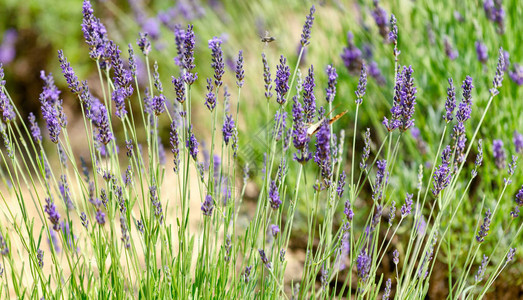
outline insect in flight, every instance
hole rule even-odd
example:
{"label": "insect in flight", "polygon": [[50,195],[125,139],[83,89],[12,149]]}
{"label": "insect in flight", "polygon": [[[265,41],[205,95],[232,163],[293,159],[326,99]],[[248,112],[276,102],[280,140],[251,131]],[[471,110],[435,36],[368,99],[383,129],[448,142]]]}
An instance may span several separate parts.
{"label": "insect in flight", "polygon": [[266,31],[265,34],[265,36],[260,36],[261,40],[261,42],[265,43],[266,45],[271,42],[275,41],[277,39],[274,37],[270,36],[268,31]]}
{"label": "insect in flight", "polygon": [[[319,130],[325,118],[323,118],[323,119],[315,123],[309,125],[309,126],[307,129],[307,135],[310,137],[317,133]],[[339,119],[349,111],[347,110],[344,111],[338,114],[332,118],[328,120],[329,125],[333,124],[333,123]]]}

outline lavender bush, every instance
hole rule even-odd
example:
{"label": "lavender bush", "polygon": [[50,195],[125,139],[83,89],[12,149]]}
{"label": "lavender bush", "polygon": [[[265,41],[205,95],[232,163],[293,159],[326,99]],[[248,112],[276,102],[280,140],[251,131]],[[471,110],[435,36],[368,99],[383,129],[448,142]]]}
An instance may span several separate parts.
{"label": "lavender bush", "polygon": [[[9,85],[0,66],[0,130],[3,140],[1,177],[5,187],[0,190],[7,223],[0,225],[0,291],[3,297],[38,298],[169,298],[182,299],[291,298],[295,299],[336,297],[414,299],[425,298],[433,281],[431,274],[442,262],[448,269],[448,298],[483,298],[501,274],[516,258],[516,245],[523,227],[518,218],[523,201],[523,186],[511,199],[511,212],[504,211],[509,184],[523,184],[515,175],[518,156],[508,157],[502,141],[495,139],[485,149],[481,131],[486,116],[499,98],[508,63],[504,50],[500,48],[488,93],[475,93],[474,73],[439,83],[447,98],[433,105],[443,108],[438,144],[424,145],[417,125],[423,91],[418,89],[418,80],[424,73],[402,58],[400,22],[375,0],[371,13],[382,41],[388,46],[395,73],[386,79],[369,56],[356,46],[352,32],[348,36],[348,46],[340,50],[340,58],[357,85],[350,96],[340,93],[341,78],[334,64],[326,61],[322,67],[299,69],[307,49],[318,35],[316,6],[312,6],[304,20],[296,62],[281,54],[277,58],[261,53],[263,72],[258,94],[241,97],[253,75],[244,63],[245,51],[239,50],[230,69],[226,69],[223,37],[214,37],[201,47],[193,25],[173,27],[177,52],[172,54],[176,68],[168,89],[160,72],[163,64],[153,61],[155,30],[138,33],[135,45],[119,46],[94,11],[89,0],[84,0],[81,30],[98,75],[97,85],[79,78],[65,51],[58,51],[58,61],[69,90],[60,92],[51,73],[41,72],[43,87],[39,98],[41,111],[31,113],[25,121],[9,93]],[[250,162],[239,153],[249,143],[241,133],[257,131],[243,120],[258,112],[240,108],[247,100],[266,106],[264,141],[264,165],[256,178]],[[68,92],[76,97],[81,111],[82,136],[87,142],[86,158],[74,151],[74,138],[61,97]],[[486,160],[504,177],[498,195],[474,195],[473,209],[467,196],[482,170]],[[411,135],[424,147],[432,149],[430,162],[413,161],[417,182],[402,181],[405,153]],[[292,241],[303,234],[305,254],[299,281],[290,280],[286,273]],[[366,108],[370,88],[381,89],[386,80],[392,81],[390,111],[372,111]],[[332,113],[341,97],[350,97],[351,131],[336,130],[344,112],[335,117]],[[505,30],[501,3],[485,3],[485,11],[500,34]],[[254,211],[245,211],[248,184],[258,186]],[[478,41],[472,49],[483,66],[491,59],[484,44]],[[361,115],[380,119],[381,124],[371,130],[357,125]],[[460,210],[469,209],[475,226],[461,231]],[[516,154],[523,148],[521,134],[513,132]],[[207,48],[209,61],[197,56],[199,48]],[[447,54],[452,61],[457,56],[446,42]],[[136,61],[145,61],[145,75],[138,68]],[[213,69],[210,73],[199,70],[206,63]],[[193,220],[195,206],[199,208],[197,221]],[[327,78],[325,85],[317,79],[320,75]],[[372,76],[379,85],[368,85]],[[193,103],[204,109],[197,114]],[[356,142],[363,135],[363,148]],[[375,130],[385,133],[376,139]],[[455,232],[462,235],[457,245]],[[145,85],[139,84],[140,76],[145,78]],[[294,221],[304,224],[305,232]]]}

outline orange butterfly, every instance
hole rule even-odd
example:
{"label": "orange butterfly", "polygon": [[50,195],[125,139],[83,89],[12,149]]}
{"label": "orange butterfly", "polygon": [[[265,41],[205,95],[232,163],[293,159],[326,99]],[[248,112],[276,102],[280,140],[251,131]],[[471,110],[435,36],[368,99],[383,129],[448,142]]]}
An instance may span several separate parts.
{"label": "orange butterfly", "polygon": [[[307,135],[310,137],[317,133],[319,130],[325,118],[323,118],[323,119],[313,124],[309,124],[311,125],[307,128]],[[329,119],[329,125],[330,125],[339,119],[349,111],[347,110],[346,110],[342,112],[333,117],[334,118]]]}

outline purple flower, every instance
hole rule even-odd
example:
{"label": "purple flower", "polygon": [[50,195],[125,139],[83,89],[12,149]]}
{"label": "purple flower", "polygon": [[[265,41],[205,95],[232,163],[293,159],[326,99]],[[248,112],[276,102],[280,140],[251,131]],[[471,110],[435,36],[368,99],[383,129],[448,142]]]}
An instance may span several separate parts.
{"label": "purple flower", "polygon": [[455,60],[459,55],[458,51],[453,48],[448,38],[445,38],[444,41],[445,53],[447,57],[451,60]]}
{"label": "purple flower", "polygon": [[199,144],[193,132],[192,131],[192,124],[188,130],[188,134],[186,142],[186,146],[189,150],[190,154],[196,162],[196,158],[199,150],[198,149]]}
{"label": "purple flower", "polygon": [[84,35],[84,39],[90,48],[90,57],[95,60],[101,58],[104,53],[106,49],[106,45],[108,41],[107,36],[107,32],[105,27],[98,18],[94,17],[92,8],[91,4],[89,0],[84,0],[83,7],[83,12],[82,31]]}
{"label": "purple flower", "polygon": [[436,197],[440,194],[442,190],[446,188],[450,182],[451,174],[450,175],[450,170],[447,164],[443,162],[436,170],[433,177],[434,179],[432,192],[435,197]]}
{"label": "purple flower", "polygon": [[129,57],[128,61],[130,72],[131,77],[136,78],[137,65],[136,60],[134,53],[134,48],[133,50],[132,44],[129,43],[128,46],[128,53]]}
{"label": "purple flower", "polygon": [[385,39],[389,38],[388,17],[387,12],[381,7],[379,5],[377,0],[373,2],[375,7],[374,9],[371,13],[375,21],[377,26],[378,26],[380,35]]}
{"label": "purple flower", "polygon": [[[58,50],[58,56],[62,72],[65,78],[69,88],[71,92],[76,94],[80,93],[80,84],[76,75],[75,74],[73,69],[65,56],[62,50]],[[88,0],[84,1],[88,2]]]}
{"label": "purple flower", "polygon": [[311,157],[311,153],[308,152],[308,144],[310,140],[305,126],[304,117],[304,113],[301,105],[296,95],[293,99],[293,106],[292,110],[293,116],[293,126],[292,133],[293,143],[298,152],[294,155],[294,159],[300,163],[304,163],[308,161]]}
{"label": "purple flower", "polygon": [[159,221],[160,224],[162,224],[164,216],[163,215],[163,211],[160,200],[159,200],[157,192],[157,187],[153,185],[154,186],[150,186],[149,191],[149,196],[153,209],[154,207],[154,212],[155,216]]}
{"label": "purple flower", "polygon": [[120,219],[121,235],[122,233],[121,239],[123,244],[126,249],[130,249],[131,245],[130,242],[130,238],[129,234],[128,229],[124,215],[122,215],[121,214]]}
{"label": "purple flower", "polygon": [[518,65],[520,64],[515,63],[513,67],[513,70],[509,71],[509,75],[512,80],[518,85],[523,85],[523,65]]}
{"label": "purple flower", "polygon": [[262,53],[262,59],[264,71],[265,92],[265,96],[267,99],[268,101],[272,96],[272,91],[271,93],[272,85],[270,70],[266,57],[264,53]]}
{"label": "purple flower", "polygon": [[109,122],[110,122],[108,114],[106,107],[102,104],[100,104],[99,109],[99,114],[97,118],[95,120],[95,125],[98,129],[98,133],[96,136],[97,141],[103,144],[103,145],[107,145],[110,141],[114,139],[114,137],[111,131]]}
{"label": "purple flower", "polygon": [[479,61],[482,63],[486,63],[488,59],[488,50],[486,45],[480,41],[476,41],[475,44],[477,56],[478,61]]}
{"label": "purple flower", "polygon": [[416,101],[416,87],[413,86],[413,78],[412,76],[413,70],[411,66],[403,68],[403,79],[401,93],[401,101],[402,121],[399,127],[401,131],[405,131],[414,125],[414,119],[412,119],[414,113]]}
{"label": "purple flower", "polygon": [[481,166],[483,159],[483,150],[482,139],[479,139],[478,141],[478,145],[477,150],[478,152],[476,156],[475,162],[475,166],[473,170],[471,171],[472,173],[472,177],[476,177],[477,173],[477,169]]}
{"label": "purple flower", "polygon": [[143,55],[148,56],[151,50],[151,45],[150,41],[148,37],[148,33],[146,32],[142,33],[142,32],[139,33],[139,37],[137,40],[137,44],[141,51],[142,51]]}
{"label": "purple flower", "polygon": [[331,102],[333,101],[336,94],[336,87],[338,75],[336,72],[336,69],[332,66],[334,65],[328,65],[326,69],[326,73],[328,77],[328,87],[325,89],[326,93],[326,98],[327,102]]}
{"label": "purple flower", "polygon": [[523,153],[523,135],[519,133],[516,131],[514,131],[513,138],[513,142],[515,147],[515,151],[518,153]]}
{"label": "purple flower", "polygon": [[411,214],[412,210],[412,206],[413,202],[412,197],[413,199],[413,194],[411,194],[407,193],[406,196],[405,200],[405,204],[401,207],[401,217],[404,218]]}
{"label": "purple flower", "polygon": [[453,112],[456,106],[455,89],[454,87],[452,78],[448,79],[449,86],[447,89],[447,99],[445,103],[446,114],[443,116],[444,120],[448,123],[452,121],[453,119]]}
{"label": "purple flower", "polygon": [[391,289],[391,280],[390,278],[386,281],[384,293],[382,297],[382,300],[388,300],[390,295]]}
{"label": "purple flower", "polygon": [[260,257],[262,262],[266,267],[267,269],[271,269],[271,264],[268,259],[264,250],[262,249],[257,250],[259,251]]}
{"label": "purple flower", "polygon": [[40,143],[42,140],[41,132],[39,127],[36,121],[34,114],[31,112],[30,111],[28,118],[30,125],[31,134],[35,142]]}
{"label": "purple flower", "polygon": [[342,172],[339,176],[337,189],[337,193],[340,198],[343,196],[345,183],[346,178],[346,174],[345,171],[342,171]]}
{"label": "purple flower", "polygon": [[478,243],[482,243],[484,240],[484,239],[488,234],[490,226],[492,214],[490,209],[488,209],[485,214],[484,221],[483,219],[483,224],[481,225],[480,230],[476,236],[476,239]]}
{"label": "purple flower", "polygon": [[[9,253],[9,248],[5,239],[1,233],[0,234],[0,254],[4,256],[8,255]],[[2,271],[1,270],[0,274],[0,276],[3,271],[3,268]]]}
{"label": "purple flower", "polygon": [[239,88],[240,88],[243,86],[244,82],[244,76],[243,63],[244,59],[243,56],[243,52],[241,49],[238,54],[238,58],[236,64],[236,77],[237,81],[236,82]]}
{"label": "purple flower", "polygon": [[515,255],[516,249],[517,248],[510,248],[507,254],[506,263],[507,263],[513,260]]}
{"label": "purple flower", "polygon": [[316,152],[314,156],[314,160],[316,164],[320,167],[322,177],[327,184],[330,179],[331,173],[331,161],[330,132],[330,127],[328,121],[324,120],[317,134],[316,148]]}
{"label": "purple flower", "polygon": [[304,107],[305,119],[305,123],[310,123],[314,122],[314,119],[316,111],[316,99],[314,93],[314,87],[316,86],[314,76],[314,69],[312,64],[308,71],[308,74],[305,79],[303,85],[303,97]]}
{"label": "purple flower", "polygon": [[97,222],[100,226],[103,226],[105,223],[105,213],[102,212],[100,208],[98,208],[96,212],[95,218]]}
{"label": "purple flower", "polygon": [[393,252],[393,262],[396,266],[399,262],[399,252],[396,248]]}
{"label": "purple flower", "polygon": [[367,129],[364,136],[364,146],[362,156],[362,160],[360,163],[360,167],[361,169],[365,169],[368,167],[367,166],[366,162],[369,157],[370,151],[370,141],[371,143],[370,134],[370,128],[367,128]]}
{"label": "purple flower", "polygon": [[176,93],[176,100],[181,104],[183,104],[185,100],[185,87],[183,79],[181,77],[179,78],[175,78],[173,75],[172,80],[172,82],[174,86],[174,89]]}
{"label": "purple flower", "polygon": [[282,54],[280,58],[280,63],[277,67],[276,76],[274,81],[275,83],[275,89],[277,97],[277,101],[280,105],[284,104],[286,100],[285,97],[289,89],[289,83],[288,83],[290,75],[290,69],[287,64],[287,60]]}
{"label": "purple flower", "polygon": [[360,70],[363,62],[362,59],[362,55],[361,50],[356,47],[353,42],[353,34],[349,31],[347,34],[348,46],[343,49],[342,52],[341,57],[343,61],[349,72],[354,73]]}
{"label": "purple flower", "polygon": [[345,203],[344,212],[344,213],[346,217],[349,222],[352,221],[353,217],[354,217],[354,213],[352,209],[351,204],[349,199],[347,199]]}
{"label": "purple flower", "polygon": [[378,160],[377,163],[377,170],[375,182],[374,186],[374,190],[372,194],[372,199],[375,201],[381,200],[383,192],[383,188],[386,182],[385,177],[386,176],[385,172],[387,163],[386,160]]}
{"label": "purple flower", "polygon": [[371,266],[371,258],[367,253],[367,252],[364,248],[359,254],[356,261],[357,265],[357,273],[359,278],[362,282],[366,282],[366,279],[367,281]]}
{"label": "purple flower", "polygon": [[205,100],[205,104],[208,109],[212,112],[214,109],[216,105],[216,96],[213,92],[214,87],[212,83],[212,79],[211,78],[207,78],[207,89],[208,93],[206,95]]}
{"label": "purple flower", "polygon": [[379,223],[380,222],[383,210],[383,208],[381,205],[377,205],[375,209],[375,212],[372,219],[371,224],[371,229],[374,230],[375,228]]}
{"label": "purple flower", "polygon": [[302,46],[305,46],[309,44],[310,37],[312,25],[313,25],[314,17],[313,15],[315,11],[315,6],[313,5],[310,9],[309,15],[306,17],[306,21],[303,27],[303,29],[300,42]]}
{"label": "purple flower", "polygon": [[16,44],[18,36],[18,34],[16,30],[12,28],[6,30],[4,34],[2,43],[0,45],[0,62],[2,62],[6,64],[8,64],[13,61],[16,55]]}
{"label": "purple flower", "polygon": [[357,98],[355,102],[356,102],[357,106],[361,104],[363,100],[363,96],[365,95],[367,82],[367,78],[366,67],[364,63],[362,63],[362,66],[359,80],[357,88],[355,92]]}
{"label": "purple flower", "polygon": [[271,208],[275,209],[275,210],[279,208],[282,203],[282,200],[281,202],[276,182],[273,180],[272,179],[269,189],[269,193],[268,193],[270,205],[271,205]]}
{"label": "purple flower", "polygon": [[214,207],[214,202],[211,195],[207,194],[204,201],[201,206],[201,210],[204,215],[209,217],[213,215],[212,214]]}
{"label": "purple flower", "polygon": [[184,44],[183,62],[183,66],[185,70],[184,73],[184,80],[188,85],[192,85],[196,81],[197,77],[197,73],[191,74],[192,70],[195,68],[194,59],[195,37],[193,29],[193,25],[188,25],[187,29],[185,33]]}
{"label": "purple flower", "polygon": [[224,71],[223,52],[221,48],[222,41],[219,37],[215,37],[208,41],[208,46],[210,50],[211,48],[212,54],[212,61],[211,66],[214,70],[215,85],[218,87],[222,85],[222,78]]}
{"label": "purple flower", "polygon": [[391,14],[390,21],[389,20],[390,25],[390,29],[388,37],[389,41],[389,42],[393,42],[396,46],[397,45],[398,31],[397,24],[396,24],[397,22],[394,14]]}
{"label": "purple flower", "polygon": [[158,95],[156,95],[152,98],[152,102],[151,103],[152,109],[155,115],[158,116],[165,111],[165,106],[166,100],[164,95],[162,94]]}
{"label": "purple flower", "polygon": [[15,117],[14,111],[10,101],[4,91],[5,87],[4,72],[1,62],[0,64],[0,113],[2,116],[3,121],[7,123],[14,119]]}
{"label": "purple flower", "polygon": [[178,132],[176,128],[176,124],[174,120],[171,124],[170,129],[170,139],[171,151],[173,154],[174,171],[177,173],[179,168],[179,137]]}
{"label": "purple flower", "polygon": [[280,229],[277,224],[272,224],[271,226],[270,224],[270,229],[273,237],[276,237],[280,231]]}
{"label": "purple flower", "polygon": [[500,48],[499,51],[498,61],[496,70],[495,75],[493,81],[493,86],[494,87],[489,90],[492,95],[494,96],[498,94],[499,93],[498,89],[502,86],[502,83],[504,75],[504,70],[506,69],[505,64],[506,64],[505,59],[504,52],[502,48]]}
{"label": "purple flower", "polygon": [[41,102],[43,100],[41,108],[43,117],[46,122],[48,131],[49,131],[50,138],[53,143],[58,143],[58,139],[61,132],[62,127],[59,118],[59,113],[56,107],[61,107],[61,100],[59,105],[54,106],[47,102],[41,98]]}
{"label": "purple flower", "polygon": [[495,1],[491,0],[485,0],[483,3],[483,7],[487,17],[490,21],[494,22],[497,26],[496,30],[499,34],[503,34],[504,32],[504,24],[505,12],[502,6],[502,1],[498,0]]}
{"label": "purple flower", "polygon": [[503,141],[497,139],[493,141],[493,154],[495,161],[496,167],[499,169],[504,169],[506,165],[506,155],[505,150],[503,146]]}
{"label": "purple flower", "polygon": [[515,197],[515,201],[518,206],[523,206],[523,185],[520,190],[518,192]]}
{"label": "purple flower", "polygon": [[49,221],[53,224],[53,229],[56,231],[60,231],[61,227],[60,222],[60,215],[56,209],[56,207],[54,203],[51,198],[46,198],[46,204],[44,208],[44,209],[48,216]]}
{"label": "purple flower", "polygon": [[226,113],[222,130],[224,141],[226,145],[228,145],[230,140],[234,133],[235,129],[235,123],[233,118],[232,115],[227,115]]}

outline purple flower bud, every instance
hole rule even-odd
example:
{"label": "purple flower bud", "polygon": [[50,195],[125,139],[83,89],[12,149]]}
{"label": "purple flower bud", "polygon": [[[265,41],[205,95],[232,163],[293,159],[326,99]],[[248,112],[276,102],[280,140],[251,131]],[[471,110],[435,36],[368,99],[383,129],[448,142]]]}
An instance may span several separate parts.
{"label": "purple flower bud", "polygon": [[360,163],[360,168],[364,170],[365,168],[366,170],[367,166],[366,162],[369,157],[370,151],[370,145],[371,141],[370,136],[370,128],[367,128],[367,129],[364,135],[364,146],[362,156],[362,160]]}
{"label": "purple flower bud", "polygon": [[149,196],[152,206],[154,209],[154,213],[160,224],[162,224],[164,216],[163,215],[163,209],[157,193],[157,187],[153,185],[154,186],[150,186],[149,191]]}
{"label": "purple flower bud", "polygon": [[271,268],[271,262],[270,264],[269,260],[266,255],[264,250],[263,249],[259,249],[258,252],[259,252],[262,263],[266,266],[266,268],[270,270]]}
{"label": "purple flower bud", "polygon": [[61,227],[60,222],[60,214],[57,212],[56,207],[54,203],[51,198],[46,198],[46,204],[44,208],[44,209],[48,216],[49,221],[53,224],[53,229],[56,231],[60,231]]}
{"label": "purple flower bud", "polygon": [[191,125],[188,131],[188,136],[186,142],[186,146],[189,150],[190,154],[196,162],[196,158],[199,150],[198,149],[199,144],[193,132],[192,131],[192,125]]}
{"label": "purple flower bud", "polygon": [[450,170],[447,164],[443,162],[436,170],[433,177],[434,179],[432,192],[435,197],[437,197],[441,192],[443,190],[447,187],[450,182],[451,175]]}
{"label": "purple flower bud", "polygon": [[411,214],[412,210],[412,206],[413,202],[412,197],[413,199],[413,194],[411,194],[407,193],[406,196],[405,200],[405,204],[401,207],[401,217],[404,218]]}
{"label": "purple flower bud", "polygon": [[486,45],[480,41],[476,41],[475,44],[477,56],[478,61],[479,61],[484,64],[485,63],[487,62],[488,58],[488,50]]}
{"label": "purple flower bud", "polygon": [[389,20],[390,25],[390,29],[388,37],[390,43],[391,42],[395,44],[395,45],[397,44],[398,34],[397,21],[394,14],[391,14],[390,21]]}
{"label": "purple flower bud", "polygon": [[332,168],[331,156],[330,137],[330,127],[328,121],[324,120],[317,134],[316,135],[317,139],[316,144],[316,152],[314,156],[314,160],[316,164],[320,167],[322,177],[326,183],[330,180]]}
{"label": "purple flower bud", "polygon": [[107,145],[110,141],[114,139],[114,137],[110,129],[109,119],[108,114],[106,107],[102,104],[100,104],[99,110],[99,114],[96,120],[95,121],[95,125],[98,129],[98,133],[96,136],[97,141],[103,144],[103,145]]}
{"label": "purple flower bud", "polygon": [[346,178],[346,174],[345,171],[342,171],[342,172],[339,176],[337,190],[338,197],[340,197],[341,198],[343,196],[345,183]]}
{"label": "purple flower bud", "polygon": [[15,118],[15,114],[11,103],[4,91],[5,87],[4,72],[1,62],[0,64],[0,113],[2,117],[3,121],[7,123],[11,121]]}
{"label": "purple flower bud", "polygon": [[[327,102],[331,102],[333,101],[336,94],[336,87],[338,75],[336,72],[336,69],[332,66],[334,65],[328,65],[326,69],[326,73],[328,77],[328,87],[324,90],[326,90],[326,98]],[[312,65],[311,68],[312,70]]]}
{"label": "purple flower bud", "polygon": [[174,171],[177,173],[179,168],[179,137],[178,132],[176,128],[176,124],[174,120],[171,124],[170,129],[170,139],[171,151],[173,154]]}
{"label": "purple flower bud", "polygon": [[518,153],[523,153],[523,135],[519,133],[516,131],[514,131],[513,138],[513,142],[515,147],[515,151]]}
{"label": "purple flower bud", "polygon": [[137,44],[144,56],[148,56],[151,50],[151,45],[150,41],[148,37],[148,33],[146,32],[142,33],[141,31],[139,34],[140,37],[137,40]]}
{"label": "purple flower bud", "polygon": [[383,188],[386,182],[385,178],[386,176],[385,172],[387,163],[386,160],[378,160],[377,163],[377,171],[376,176],[373,193],[372,194],[372,199],[375,201],[381,200],[383,192]]}
{"label": "purple flower bud", "polygon": [[129,57],[128,61],[130,72],[130,74],[132,78],[136,78],[137,65],[136,60],[134,53],[134,48],[133,50],[132,44],[129,43],[128,46],[128,53]]}
{"label": "purple flower bud", "polygon": [[130,249],[131,245],[130,242],[130,238],[128,230],[128,227],[126,223],[125,217],[122,215],[121,214],[120,219],[121,235],[122,233],[121,239],[123,244],[126,249]]}
{"label": "purple flower bud", "polygon": [[62,73],[64,76],[68,85],[68,86],[72,93],[78,94],[80,91],[80,84],[76,75],[75,74],[73,69],[65,56],[62,50],[58,50],[58,56],[62,71]]}
{"label": "purple flower bud", "polygon": [[[4,256],[8,255],[9,253],[9,248],[5,239],[1,233],[0,234],[0,254]],[[3,272],[3,268],[1,273],[0,271],[1,274]]]}
{"label": "purple flower bud", "polygon": [[315,11],[315,6],[313,5],[310,9],[309,15],[306,17],[306,21],[303,27],[303,29],[300,42],[302,46],[310,45],[309,44],[309,43],[312,25],[313,25],[314,17],[313,15]]}
{"label": "purple flower bud", "polygon": [[89,0],[84,0],[83,7],[83,12],[82,31],[84,35],[84,38],[90,49],[90,57],[95,60],[99,59],[105,51],[106,45],[108,40],[107,37],[107,32],[105,27],[98,18],[94,17],[92,8],[91,4]]}
{"label": "purple flower bud", "polygon": [[513,260],[515,256],[516,248],[510,248],[507,254],[506,263],[507,263]]}
{"label": "purple flower bud", "polygon": [[183,79],[181,77],[179,78],[172,77],[172,82],[174,86],[174,89],[176,93],[176,100],[181,104],[183,104],[185,100],[185,87]]}
{"label": "purple flower bud", "polygon": [[312,123],[314,120],[316,109],[316,99],[314,93],[314,87],[316,86],[314,76],[314,68],[312,64],[308,71],[308,74],[305,79],[303,85],[303,97],[305,116],[305,123]]}
{"label": "purple flower bud", "polygon": [[95,218],[97,222],[100,226],[103,226],[105,223],[105,213],[102,212],[100,208],[98,208],[96,214]]}
{"label": "purple flower bud", "polygon": [[382,297],[382,300],[388,300],[390,295],[391,289],[391,285],[392,283],[390,278],[386,281],[384,293]]}
{"label": "purple flower bud", "polygon": [[489,90],[490,92],[493,96],[498,94],[499,93],[498,89],[502,86],[503,76],[504,78],[505,63],[506,65],[505,59],[504,52],[502,48],[500,48],[499,51],[498,61],[496,70],[495,75],[493,81],[493,86],[494,87]]}
{"label": "purple flower bud", "polygon": [[243,56],[243,52],[241,49],[238,54],[238,58],[236,64],[236,77],[237,81],[236,82],[239,88],[243,87],[244,81],[244,75],[243,64],[244,60]]}
{"label": "purple flower bud", "polygon": [[361,50],[356,47],[353,42],[353,34],[349,31],[347,35],[348,42],[348,46],[343,49],[342,52],[341,57],[343,61],[345,66],[346,66],[350,73],[354,73],[360,70],[363,62]]}
{"label": "purple flower bud", "polygon": [[357,265],[357,273],[359,278],[362,282],[366,282],[366,279],[367,281],[371,266],[371,258],[367,253],[367,252],[364,248],[359,254],[356,261]]}
{"label": "purple flower bud", "polygon": [[513,70],[509,71],[509,75],[512,80],[513,81],[518,85],[523,85],[523,65],[520,65],[515,63],[513,67]]}
{"label": "purple flower bud", "polygon": [[455,89],[454,87],[452,78],[448,79],[449,86],[447,90],[447,99],[445,103],[446,114],[443,116],[444,120],[448,123],[452,121],[453,119],[453,112],[456,106]]}
{"label": "purple flower bud", "polygon": [[208,46],[210,50],[211,48],[212,54],[212,62],[211,66],[214,71],[215,84],[217,88],[222,85],[222,78],[224,71],[223,52],[221,48],[222,40],[216,37],[208,41]]}
{"label": "purple flower bud", "polygon": [[279,208],[282,203],[282,200],[281,202],[276,182],[273,180],[272,179],[269,189],[268,197],[269,195],[269,200],[271,207],[272,208],[276,210]]}
{"label": "purple flower bud", "polygon": [[212,112],[214,109],[216,105],[216,96],[213,92],[214,87],[212,83],[212,79],[208,77],[207,82],[207,92],[205,99],[205,104],[208,109]]}
{"label": "purple flower bud", "polygon": [[481,225],[480,230],[476,236],[476,239],[478,243],[482,243],[484,240],[484,239],[488,234],[490,227],[491,220],[492,214],[490,209],[488,209],[485,214],[484,221],[483,219],[483,224]]}
{"label": "purple flower bud", "polygon": [[193,25],[188,25],[187,29],[185,33],[184,44],[183,62],[183,66],[185,70],[184,77],[184,81],[189,85],[193,84],[197,78],[197,73],[191,74],[192,70],[195,68],[194,59],[195,37],[193,29]]}
{"label": "purple flower bud", "polygon": [[235,123],[233,118],[232,115],[227,115],[226,113],[222,130],[224,141],[226,145],[228,145],[230,140],[234,133],[235,129]]}
{"label": "purple flower bud", "polygon": [[451,60],[455,60],[459,55],[458,51],[454,49],[450,42],[448,38],[445,38],[444,41],[445,53],[447,57]]}
{"label": "purple flower bud", "polygon": [[348,198],[345,203],[344,213],[346,217],[349,222],[352,221],[354,214],[354,213],[351,206],[350,201]]}
{"label": "purple flower bud", "polygon": [[213,215],[212,214],[214,207],[214,202],[211,195],[207,194],[209,195],[206,195],[205,199],[201,206],[201,210],[204,215],[209,217]]}
{"label": "purple flower bud", "polygon": [[42,140],[41,132],[39,127],[36,121],[34,114],[31,112],[30,111],[28,118],[30,125],[31,134],[35,142],[40,143]]}
{"label": "purple flower bud", "polygon": [[399,252],[396,248],[393,252],[393,262],[396,266],[399,262]]}
{"label": "purple flower bud", "polygon": [[262,59],[264,70],[265,93],[265,97],[266,97],[268,101],[272,96],[272,91],[271,93],[272,85],[271,76],[269,66],[266,57],[264,53],[262,53]]}
{"label": "purple flower bud", "polygon": [[388,15],[386,11],[380,6],[379,7],[378,0],[374,1],[374,9],[371,13],[378,27],[380,35],[385,39],[389,38],[389,34],[388,19]]}
{"label": "purple flower bud", "polygon": [[504,169],[506,166],[506,153],[504,148],[503,147],[503,141],[497,139],[493,141],[493,154],[495,161],[496,167],[499,169]]}
{"label": "purple flower bud", "polygon": [[271,227],[270,228],[272,236],[275,237],[279,234],[280,230],[280,229],[277,224],[273,224],[269,226]]}
{"label": "purple flower bud", "polygon": [[363,62],[362,66],[359,80],[357,88],[355,92],[357,98],[355,102],[356,102],[357,106],[361,104],[366,91],[367,79],[366,67],[364,63]]}
{"label": "purple flower bud", "polygon": [[289,85],[290,69],[287,64],[287,60],[282,54],[280,58],[280,63],[277,67],[276,75],[275,80],[275,89],[277,97],[277,101],[280,105],[284,104],[286,100],[285,97],[289,89]]}

